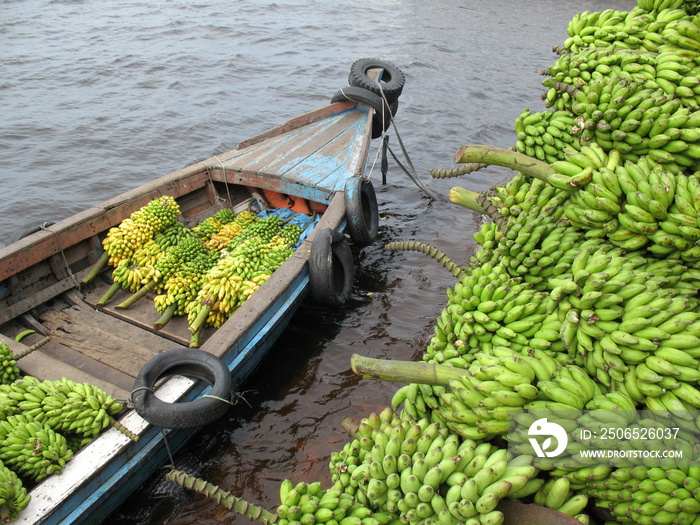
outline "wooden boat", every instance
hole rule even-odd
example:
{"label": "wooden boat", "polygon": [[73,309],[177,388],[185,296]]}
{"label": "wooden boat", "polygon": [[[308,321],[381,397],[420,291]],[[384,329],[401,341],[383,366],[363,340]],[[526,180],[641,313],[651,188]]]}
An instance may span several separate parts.
{"label": "wooden boat", "polygon": [[[67,379],[95,384],[119,400],[129,400],[138,373],[157,355],[188,346],[190,337],[185,319],[174,319],[161,330],[153,329],[157,314],[151,301],[143,299],[124,311],[107,305],[99,306],[98,299],[110,285],[108,269],[87,284],[81,281],[101,255],[103,239],[110,229],[155,198],[165,195],[174,196],[181,209],[180,221],[191,227],[225,206],[236,210],[270,205],[265,196],[290,197],[319,216],[311,232],[287,261],[219,329],[207,328],[201,335],[199,352],[209,353],[227,365],[235,389],[252,373],[313,286],[309,264],[320,231],[347,232],[364,240],[361,226],[371,227],[373,191],[363,177],[372,135],[377,136],[377,112],[360,97],[336,96],[328,106],[303,115],[243,142],[233,150],[169,174],[31,234],[0,250],[0,339],[17,354],[44,336],[50,341],[18,362],[22,373],[42,379]],[[60,474],[49,476],[31,490],[31,501],[15,523],[99,523],[168,460],[168,448],[173,454],[199,429],[195,428],[161,428],[143,419],[136,410],[128,409],[117,419],[139,438],[136,442],[114,428],[107,429],[72,458]],[[174,374],[157,386],[157,398],[174,405],[195,401],[211,387],[204,381]],[[367,76],[376,79],[386,70],[381,64],[366,68]],[[328,280],[332,300],[343,300],[334,291],[348,283]],[[15,336],[29,328],[37,332],[16,343]],[[332,262],[336,253],[324,254]],[[358,207],[349,214],[348,206]]]}

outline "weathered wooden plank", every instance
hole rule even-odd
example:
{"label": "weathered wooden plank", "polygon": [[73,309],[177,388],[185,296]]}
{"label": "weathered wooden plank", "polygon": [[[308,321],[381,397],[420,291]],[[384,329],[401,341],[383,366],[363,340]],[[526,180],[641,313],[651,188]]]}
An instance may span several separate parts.
{"label": "weathered wooden plank", "polygon": [[270,130],[240,142],[237,146],[237,150],[243,149],[273,137],[310,124],[319,120],[325,119],[332,115],[346,111],[357,104],[351,101],[342,101],[305,114],[295,118],[291,119],[284,123],[276,126]]}
{"label": "weathered wooden plank", "polygon": [[[29,296],[15,303],[0,311],[0,325],[54,298],[64,292],[72,288],[76,287],[76,281],[71,276],[54,284],[48,286],[40,291]],[[75,274],[75,279],[80,280],[84,275],[88,273],[89,268]]]}
{"label": "weathered wooden plank", "polygon": [[308,185],[316,185],[326,188],[335,188],[338,179],[346,180],[356,174],[350,164],[351,156],[351,148],[353,140],[357,133],[357,125],[347,129],[332,142],[320,147],[313,153],[303,158],[298,159],[296,163],[288,166],[282,174],[284,179]]}
{"label": "weathered wooden plank", "polygon": [[326,146],[353,126],[357,119],[358,111],[354,111],[337,116],[325,122],[321,122],[311,127],[295,132],[288,136],[284,136],[270,143],[265,152],[258,152],[251,160],[247,157],[226,163],[226,169],[230,168],[273,175],[282,176],[288,168],[297,164],[307,157],[317,152],[319,148]]}
{"label": "weathered wooden plank", "polygon": [[[178,347],[171,341],[152,331],[146,330],[134,325],[130,322],[119,319],[99,311],[89,308],[80,308],[75,307],[65,310],[73,317],[96,327],[104,327],[115,333],[128,344],[147,348],[152,355]],[[149,320],[159,316],[151,300],[145,298],[135,304],[134,307],[140,304],[143,311],[149,315]],[[128,312],[133,311],[130,309],[121,311]],[[183,320],[186,318],[178,318]]]}
{"label": "weathered wooden plank", "polygon": [[[160,316],[153,303],[154,294],[148,294],[137,301],[127,309],[116,308],[116,306],[129,297],[132,294],[120,289],[113,297],[107,305],[99,306],[100,311],[99,315],[117,319],[129,325],[131,329],[137,330],[141,337],[149,344],[154,345],[158,348],[158,352],[182,346],[189,346],[191,335],[186,317],[180,316],[173,317],[162,330],[156,330],[154,326]],[[104,283],[86,295],[86,302],[97,309],[97,302],[109,286]],[[215,329],[206,327],[199,340],[204,342]]]}
{"label": "weathered wooden plank", "polygon": [[[92,363],[100,367],[91,366],[87,359],[83,358],[84,368],[77,368],[54,356],[47,352],[48,348],[59,346],[54,343],[50,342],[39,349],[27,355],[17,363],[22,373],[36,377],[41,380],[59,380],[64,377],[77,382],[88,382],[99,387],[109,394],[118,399],[126,399],[133,386],[133,378],[124,375],[97,362]],[[15,342],[13,338],[0,335],[0,341],[8,345],[15,355],[25,351],[28,347],[22,343]]]}
{"label": "weathered wooden plank", "polygon": [[158,350],[135,342],[133,337],[127,338],[121,337],[127,333],[125,323],[105,315],[102,320],[102,326],[96,326],[72,315],[69,310],[62,311],[50,310],[39,316],[42,323],[47,327],[51,340],[79,353],[109,366],[130,376],[135,377],[147,361],[159,352]]}

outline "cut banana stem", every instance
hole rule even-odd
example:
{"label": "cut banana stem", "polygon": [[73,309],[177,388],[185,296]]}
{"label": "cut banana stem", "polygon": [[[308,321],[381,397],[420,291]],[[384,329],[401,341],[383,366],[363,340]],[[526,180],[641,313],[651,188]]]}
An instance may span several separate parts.
{"label": "cut banana stem", "polygon": [[213,307],[214,298],[210,296],[203,300],[197,315],[190,325],[189,329],[192,334],[195,334],[200,331]]}
{"label": "cut banana stem", "polygon": [[178,306],[175,302],[166,308],[159,319],[158,319],[154,325],[155,330],[161,330],[170,320],[174,314]]}
{"label": "cut banana stem", "polygon": [[118,305],[117,304],[116,308],[124,309],[128,308],[132,305],[139,299],[143,297],[151,290],[156,286],[156,280],[151,280],[143,286],[135,293]]}
{"label": "cut banana stem", "polygon": [[484,209],[478,202],[479,193],[460,187],[454,187],[450,190],[449,199],[452,203],[457,204],[473,211],[484,214],[487,212]]}
{"label": "cut banana stem", "polygon": [[110,287],[103,295],[97,303],[98,305],[102,305],[106,304],[121,287],[121,284],[114,282]]}
{"label": "cut banana stem", "polygon": [[351,359],[351,365],[354,372],[365,379],[371,379],[395,382],[415,383],[442,386],[448,386],[450,380],[456,380],[465,374],[465,371],[451,366],[420,362],[376,359],[354,354]]}
{"label": "cut banana stem", "polygon": [[89,272],[83,277],[82,282],[84,283],[88,283],[94,279],[107,264],[109,260],[110,256],[105,250],[101,256],[99,260],[95,263]]}
{"label": "cut banana stem", "polygon": [[485,145],[464,145],[459,149],[455,155],[455,162],[459,163],[474,162],[486,163],[492,165],[497,165],[509,168],[520,172],[531,177],[539,179],[545,182],[549,182],[549,176],[557,172],[547,163],[510,149],[501,148]]}

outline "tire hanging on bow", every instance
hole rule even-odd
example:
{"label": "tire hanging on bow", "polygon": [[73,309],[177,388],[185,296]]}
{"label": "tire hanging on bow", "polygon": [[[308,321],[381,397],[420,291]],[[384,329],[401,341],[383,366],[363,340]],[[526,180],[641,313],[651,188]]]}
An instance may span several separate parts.
{"label": "tire hanging on bow", "polygon": [[365,177],[357,176],[349,179],[345,184],[344,197],[348,232],[353,243],[361,248],[375,242],[378,232],[378,219],[379,215],[376,194],[371,181]]}
{"label": "tire hanging on bow", "polygon": [[327,228],[317,231],[312,242],[311,251],[308,262],[309,266],[310,292],[314,301],[320,305],[336,307],[343,305],[348,299],[352,290],[354,279],[354,263],[352,253],[348,242],[344,234],[331,228]]}
{"label": "tire hanging on bow", "polygon": [[[375,110],[374,111],[372,122],[372,138],[378,138],[389,128],[392,118],[392,110],[382,97],[367,89],[356,86],[347,86],[337,91],[330,101],[332,103],[349,100],[366,104]],[[395,109],[398,109],[398,101],[394,101],[396,105]]]}
{"label": "tire hanging on bow", "polygon": [[[363,58],[355,61],[351,66],[348,81],[351,86],[357,86],[368,90],[378,95],[384,95],[390,104],[397,100],[401,94],[405,83],[405,76],[401,70],[393,64],[383,60],[372,58]],[[382,73],[377,81],[370,79],[367,74],[368,70],[377,68],[382,69]]]}

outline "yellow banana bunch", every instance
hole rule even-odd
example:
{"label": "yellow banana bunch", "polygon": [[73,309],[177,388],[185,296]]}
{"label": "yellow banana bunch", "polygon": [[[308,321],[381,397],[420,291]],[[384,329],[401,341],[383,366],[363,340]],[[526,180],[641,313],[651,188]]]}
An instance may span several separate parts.
{"label": "yellow banana bunch", "polygon": [[156,235],[175,223],[180,213],[179,205],[171,196],[163,196],[153,200],[133,213],[116,227],[110,229],[103,243],[103,249],[110,255],[109,264],[114,267],[123,259],[132,257],[135,252],[147,244]]}

